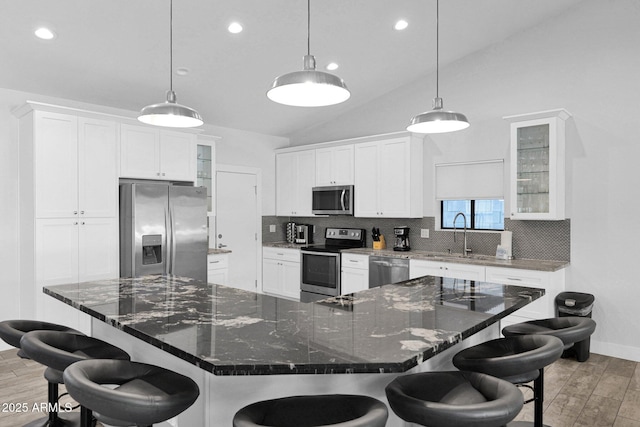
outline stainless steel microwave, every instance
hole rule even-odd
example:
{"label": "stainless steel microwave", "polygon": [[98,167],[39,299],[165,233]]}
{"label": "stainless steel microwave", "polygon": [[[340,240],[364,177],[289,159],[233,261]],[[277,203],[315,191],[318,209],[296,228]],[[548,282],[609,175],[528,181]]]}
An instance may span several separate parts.
{"label": "stainless steel microwave", "polygon": [[323,215],[353,215],[354,185],[347,185],[345,186],[321,186],[312,188],[312,213]]}

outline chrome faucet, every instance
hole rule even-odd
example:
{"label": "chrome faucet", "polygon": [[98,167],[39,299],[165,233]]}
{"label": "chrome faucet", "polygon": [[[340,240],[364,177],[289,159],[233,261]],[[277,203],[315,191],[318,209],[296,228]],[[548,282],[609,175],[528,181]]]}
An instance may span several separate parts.
{"label": "chrome faucet", "polygon": [[456,221],[459,216],[462,216],[464,221],[464,239],[463,237],[464,242],[462,254],[463,257],[467,257],[468,253],[472,251],[471,249],[467,247],[467,220],[465,214],[462,212],[460,212],[455,215],[453,222],[454,234],[454,242],[456,242],[456,236],[457,230],[456,225]]}

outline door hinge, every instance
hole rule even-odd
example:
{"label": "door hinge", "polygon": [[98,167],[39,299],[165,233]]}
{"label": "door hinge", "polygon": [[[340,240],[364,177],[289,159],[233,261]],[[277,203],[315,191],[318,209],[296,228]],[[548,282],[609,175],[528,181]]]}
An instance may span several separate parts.
{"label": "door hinge", "polygon": [[254,234],[255,241],[259,240],[258,239],[258,235],[259,234],[255,233]]}
{"label": "door hinge", "polygon": [[254,193],[257,197],[257,186],[258,185],[254,186]]}

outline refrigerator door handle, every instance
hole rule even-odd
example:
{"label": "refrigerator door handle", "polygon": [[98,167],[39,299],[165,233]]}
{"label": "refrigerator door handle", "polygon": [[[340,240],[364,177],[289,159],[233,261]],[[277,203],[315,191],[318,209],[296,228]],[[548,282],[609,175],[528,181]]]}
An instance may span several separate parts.
{"label": "refrigerator door handle", "polygon": [[168,207],[165,206],[164,211],[165,235],[165,248],[163,248],[163,256],[165,261],[164,264],[164,275],[168,275],[170,271],[170,265],[169,267],[170,259],[170,249],[169,251],[170,243],[170,232],[169,228],[170,226],[170,222],[168,219]]}
{"label": "refrigerator door handle", "polygon": [[169,274],[173,275],[175,272],[176,248],[176,240],[174,222],[174,217],[173,206],[170,202],[169,207],[169,218],[168,233],[170,237],[169,250],[170,250],[169,257]]}

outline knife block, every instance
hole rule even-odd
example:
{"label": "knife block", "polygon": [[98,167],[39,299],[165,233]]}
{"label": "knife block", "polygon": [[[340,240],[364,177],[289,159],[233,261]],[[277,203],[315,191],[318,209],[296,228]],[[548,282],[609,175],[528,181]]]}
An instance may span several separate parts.
{"label": "knife block", "polygon": [[380,235],[379,237],[379,241],[373,241],[373,249],[376,250],[384,249],[386,248],[386,244],[385,240],[384,235]]}

